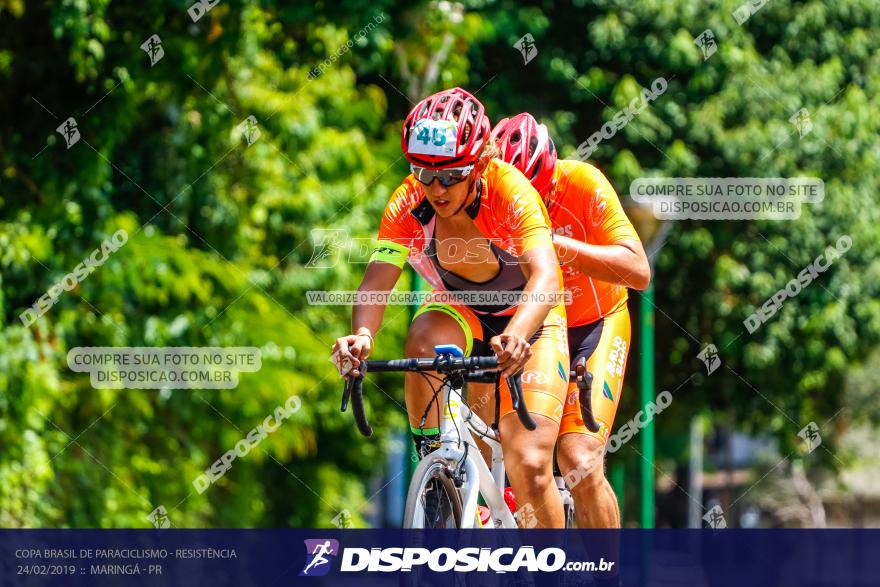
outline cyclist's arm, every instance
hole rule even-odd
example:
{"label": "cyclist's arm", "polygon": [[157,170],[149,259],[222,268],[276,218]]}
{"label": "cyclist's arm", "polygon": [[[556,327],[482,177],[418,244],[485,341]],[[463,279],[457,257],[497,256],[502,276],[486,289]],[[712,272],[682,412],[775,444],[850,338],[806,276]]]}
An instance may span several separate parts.
{"label": "cyclist's arm", "polygon": [[521,370],[531,356],[529,340],[546,318],[551,309],[560,303],[559,298],[561,292],[558,260],[552,246],[539,246],[528,250],[520,255],[520,262],[527,281],[524,291],[525,299],[519,306],[502,334],[494,337],[490,341],[490,346],[497,355],[500,369],[505,377],[511,376]]}
{"label": "cyclist's arm", "polygon": [[[377,246],[373,252],[358,290],[362,293],[378,292],[386,294],[392,291],[398,280],[409,253],[409,248],[418,228],[416,221],[409,214],[412,199],[415,195],[409,188],[408,184],[404,183],[394,193],[385,208],[379,230]],[[373,338],[380,327],[384,315],[386,303],[356,303],[352,311],[352,330],[353,334],[338,338],[333,346],[334,358],[341,373],[345,372],[346,363],[350,362],[353,368],[346,376],[361,376],[357,368],[361,359],[366,359],[372,351]]]}
{"label": "cyclist's arm", "polygon": [[[358,368],[362,359],[366,359],[372,353],[373,339],[381,324],[386,306],[386,303],[355,303],[352,312],[352,334],[338,338],[332,348],[334,360],[344,377],[358,377],[362,374]],[[383,262],[370,262],[357,292],[375,292],[388,293],[393,289],[402,271],[397,265]]]}
{"label": "cyclist's arm", "polygon": [[528,339],[537,331],[553,307],[561,302],[558,260],[551,247],[537,247],[524,252],[520,259],[523,271],[528,280],[523,292],[526,301],[520,304],[504,331],[508,334],[512,334]]}
{"label": "cyclist's arm", "polygon": [[[383,262],[370,262],[367,267],[363,278],[357,292],[389,292],[393,290],[403,270],[395,265]],[[352,313],[352,332],[356,335],[365,334],[373,337],[381,325],[386,305],[377,303],[375,304],[355,304]]]}
{"label": "cyclist's arm", "polygon": [[552,308],[561,303],[561,277],[558,260],[551,239],[550,220],[538,194],[522,174],[506,164],[501,166],[502,173],[498,175],[496,188],[498,196],[495,200],[497,217],[502,219],[512,238],[516,255],[527,281],[524,290],[525,300],[521,303],[502,334],[491,339],[490,346],[498,357],[501,370],[506,377],[519,371],[531,355],[529,340],[546,318]]}
{"label": "cyclist's arm", "polygon": [[623,285],[638,290],[644,290],[648,286],[651,277],[649,264],[641,242],[637,240],[626,240],[616,244],[602,245],[585,243],[569,237],[558,235],[554,237],[554,245],[560,259],[580,272],[605,282]]}
{"label": "cyclist's arm", "polygon": [[584,225],[591,227],[589,243],[562,236],[554,236],[554,246],[562,261],[584,274],[609,283],[617,284],[639,290],[647,288],[651,278],[649,265],[644,249],[632,224],[626,214],[616,192],[611,184],[600,170],[590,165],[582,163],[573,168],[570,183],[577,191],[571,205],[580,210]]}

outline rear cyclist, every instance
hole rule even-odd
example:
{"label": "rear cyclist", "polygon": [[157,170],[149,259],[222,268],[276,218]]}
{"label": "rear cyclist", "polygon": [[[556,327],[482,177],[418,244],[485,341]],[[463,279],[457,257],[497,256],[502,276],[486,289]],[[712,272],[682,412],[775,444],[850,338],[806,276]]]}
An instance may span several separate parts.
{"label": "rear cyclist", "polygon": [[587,370],[593,374],[591,399],[594,415],[600,426],[598,433],[591,433],[581,419],[577,388],[573,383],[569,389],[561,426],[557,457],[561,472],[579,480],[572,489],[578,528],[620,528],[620,515],[616,498],[604,472],[604,453],[619,402],[630,343],[630,321],[627,305],[627,287],[644,290],[650,282],[650,268],[639,238],[626,215],[612,186],[599,170],[583,161],[558,160],[555,147],[544,125],[540,125],[529,113],[524,113],[498,122],[491,136],[501,150],[503,160],[513,164],[528,178],[543,198],[552,222],[554,245],[562,265],[565,287],[571,294],[571,302],[567,307],[568,339],[572,369],[581,357],[587,357]]}
{"label": "rear cyclist", "polygon": [[[525,401],[538,427],[533,432],[524,429],[512,408],[506,383],[502,383],[499,428],[509,479],[521,505],[530,504],[538,527],[563,527],[562,503],[552,475],[552,457],[562,417],[568,378],[568,350],[559,266],[552,242],[549,218],[537,192],[517,169],[495,158],[489,140],[491,126],[481,103],[465,90],[455,88],[431,95],[414,106],[403,125],[402,146],[412,172],[394,192],[384,211],[376,247],[359,288],[363,292],[388,292],[394,288],[406,260],[438,291],[521,292],[526,301],[511,306],[492,303],[449,304],[427,303],[419,309],[409,329],[405,350],[407,357],[433,356],[435,344],[457,344],[469,355],[497,355],[504,377],[525,369],[522,384]],[[358,376],[359,360],[369,357],[386,305],[355,305],[351,322],[354,334],[339,338],[333,348],[338,360],[350,360],[355,367],[349,376]],[[429,409],[424,427],[419,423],[434,393],[429,383],[417,374],[407,373],[405,381],[406,404],[416,448],[421,453],[439,441],[437,409]],[[468,394],[487,394],[490,386],[470,384]]]}

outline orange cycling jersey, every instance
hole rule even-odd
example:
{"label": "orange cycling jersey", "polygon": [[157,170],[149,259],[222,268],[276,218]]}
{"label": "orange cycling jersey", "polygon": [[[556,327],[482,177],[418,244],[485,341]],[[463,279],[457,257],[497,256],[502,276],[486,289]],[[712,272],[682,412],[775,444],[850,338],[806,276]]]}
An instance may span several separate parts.
{"label": "orange cycling jersey", "polygon": [[[558,160],[554,175],[556,183],[548,209],[554,233],[591,244],[602,245],[617,244],[627,240],[639,240],[637,233],[624,212],[616,192],[601,171],[589,164],[573,160]],[[562,266],[565,289],[571,293],[572,300],[566,309],[569,327],[592,323],[626,306],[627,290],[625,286],[604,282],[581,273],[563,261]]]}
{"label": "orange cycling jersey", "polygon": [[[377,246],[370,260],[391,263],[401,268],[407,259],[414,268],[436,291],[522,291],[527,281],[520,268],[518,258],[527,251],[540,246],[552,247],[549,216],[539,196],[527,179],[515,167],[493,158],[482,173],[475,200],[465,208],[479,232],[486,238],[490,249],[499,262],[499,274],[487,282],[475,283],[444,270],[437,260],[434,238],[435,214],[425,195],[423,187],[411,174],[393,194],[385,209],[380,227]],[[479,313],[505,315],[515,312],[515,305],[495,305],[486,303],[471,305],[471,309]]]}

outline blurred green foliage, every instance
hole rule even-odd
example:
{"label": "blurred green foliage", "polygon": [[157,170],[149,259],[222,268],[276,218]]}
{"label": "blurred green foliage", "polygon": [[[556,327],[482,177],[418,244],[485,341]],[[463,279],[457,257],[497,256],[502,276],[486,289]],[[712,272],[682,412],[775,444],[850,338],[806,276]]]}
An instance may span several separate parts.
{"label": "blurred green foliage", "polygon": [[[731,14],[739,2],[495,1],[408,3],[349,1],[309,5],[222,0],[194,24],[183,0],[118,3],[65,0],[57,2],[0,1],[0,310],[0,526],[146,526],[148,513],[161,503],[175,526],[328,526],[341,509],[350,509],[359,525],[372,507],[367,482],[382,471],[389,430],[404,428],[400,378],[381,378],[366,391],[378,438],[365,441],[338,410],[339,382],[326,358],[331,339],[348,331],[348,308],[306,305],[306,290],[355,288],[364,266],[339,258],[334,268],[308,268],[314,228],[339,228],[361,238],[375,234],[383,205],[406,171],[399,147],[399,125],[413,100],[442,87],[459,84],[479,93],[493,119],[527,110],[547,122],[563,156],[568,156],[638,91],[662,75],[670,89],[592,156],[622,194],[640,176],[816,176],[825,180],[826,198],[793,222],[676,222],[656,260],[658,382],[662,389],[679,389],[659,432],[682,433],[693,413],[706,412],[733,428],[775,435],[786,453],[795,450],[798,430],[812,420],[837,430],[860,415],[843,409],[845,376],[877,346],[880,327],[878,210],[880,15],[869,0],[770,2],[740,27]],[[66,366],[66,351],[75,346],[253,345],[263,349],[263,369],[243,376],[237,389],[217,391],[97,391]],[[304,407],[204,494],[195,493],[191,481],[293,393],[301,397]],[[843,234],[852,236],[853,249],[753,335],[741,321]],[[129,243],[28,328],[18,319],[21,313],[120,227],[129,232]],[[377,340],[380,356],[399,355],[408,309],[395,307]],[[717,345],[724,366],[707,378],[695,356],[707,342]],[[636,412],[635,374],[640,358],[632,352],[627,389],[619,414]],[[68,150],[55,127],[75,116],[82,139]],[[813,130],[801,139],[789,118],[803,107],[810,112]],[[249,116],[255,116],[262,136],[248,147],[237,128]],[[157,33],[165,54],[153,67],[140,45]],[[529,32],[539,52],[527,65],[513,44]],[[706,60],[693,39],[710,28],[718,51]],[[821,450],[812,456],[820,465],[838,466]],[[664,456],[684,459],[681,446]],[[623,450],[614,458],[639,459]]]}

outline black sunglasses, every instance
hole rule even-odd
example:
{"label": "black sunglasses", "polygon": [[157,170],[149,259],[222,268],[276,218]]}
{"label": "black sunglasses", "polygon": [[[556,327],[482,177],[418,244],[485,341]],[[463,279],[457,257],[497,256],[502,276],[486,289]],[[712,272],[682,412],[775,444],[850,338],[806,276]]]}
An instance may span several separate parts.
{"label": "black sunglasses", "polygon": [[470,165],[463,167],[434,170],[411,165],[411,171],[415,178],[421,183],[427,186],[431,185],[435,178],[438,179],[443,187],[449,187],[459,183],[466,179],[474,169],[474,165]]}

